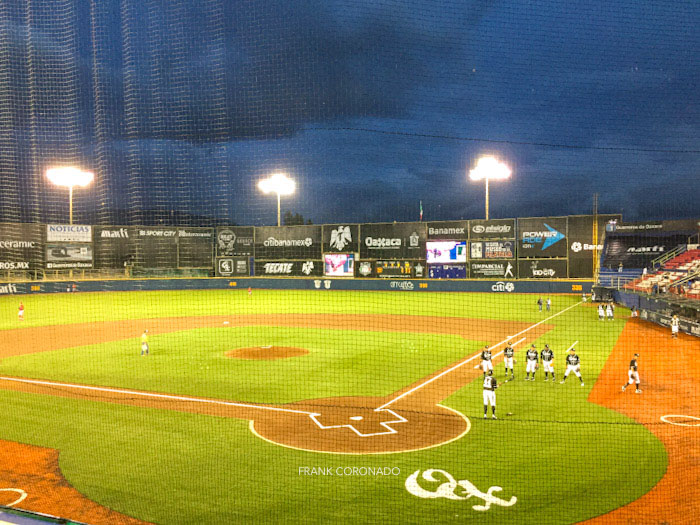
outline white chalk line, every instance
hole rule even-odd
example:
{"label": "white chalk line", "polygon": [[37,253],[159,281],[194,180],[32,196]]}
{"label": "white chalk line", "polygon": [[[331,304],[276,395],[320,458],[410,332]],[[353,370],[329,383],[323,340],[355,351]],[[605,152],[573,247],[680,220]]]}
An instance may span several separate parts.
{"label": "white chalk line", "polygon": [[[468,363],[480,356],[480,352],[462,361],[452,367],[431,378],[411,389],[401,394],[395,398],[387,402],[375,410],[382,410],[399,400],[411,394],[447,374]],[[581,304],[581,302],[577,302],[561,311],[536,323],[529,327],[495,344],[491,348],[495,348],[515,338],[552,319]]]}
{"label": "white chalk line", "polygon": [[360,437],[371,437],[379,435],[394,434],[399,432],[388,425],[392,424],[408,422],[405,418],[393,411],[388,409],[382,410],[388,412],[393,415],[396,419],[389,421],[379,423],[379,425],[385,428],[385,431],[365,434],[356,429],[353,424],[346,424],[325,426],[318,421],[316,415],[310,415],[311,419],[323,430],[337,428],[349,428]]}
{"label": "white chalk line", "polygon": [[[660,417],[661,421],[672,425],[690,427],[700,427],[700,417],[698,417],[687,415],[669,414],[671,415],[665,415]],[[667,419],[668,418],[680,418],[697,421],[698,423],[693,424],[685,423],[674,422]]]}
{"label": "white chalk line", "polygon": [[264,410],[304,414],[311,416],[316,416],[320,414],[312,412],[300,410],[269,406],[248,404],[219,400],[154,393],[112,388],[54,382],[48,381],[6,377],[0,377],[0,380],[32,384],[94,391],[147,397],[208,404],[212,404]]}
{"label": "white chalk line", "polygon": [[4,491],[7,492],[14,492],[19,494],[19,498],[12,502],[4,505],[6,507],[11,507],[20,503],[27,498],[27,494],[24,490],[20,489],[12,488],[0,488],[0,492]]}

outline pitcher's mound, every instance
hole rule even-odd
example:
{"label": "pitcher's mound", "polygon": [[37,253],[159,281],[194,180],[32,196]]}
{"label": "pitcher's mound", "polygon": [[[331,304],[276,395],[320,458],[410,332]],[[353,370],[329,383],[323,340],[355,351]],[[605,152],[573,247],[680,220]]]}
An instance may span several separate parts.
{"label": "pitcher's mound", "polygon": [[241,359],[264,360],[271,360],[302,356],[309,353],[307,349],[295,347],[269,346],[257,346],[255,347],[248,347],[231,350],[225,353],[226,357]]}

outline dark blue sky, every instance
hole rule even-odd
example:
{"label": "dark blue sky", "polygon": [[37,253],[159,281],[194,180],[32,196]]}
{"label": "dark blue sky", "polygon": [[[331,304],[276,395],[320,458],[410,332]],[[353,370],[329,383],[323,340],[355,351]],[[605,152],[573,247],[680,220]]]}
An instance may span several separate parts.
{"label": "dark blue sky", "polygon": [[317,223],[416,220],[421,199],[427,220],[483,217],[483,186],[468,182],[466,172],[483,153],[496,154],[512,166],[513,179],[491,185],[492,217],[540,216],[591,212],[592,193],[600,193],[600,211],[621,212],[626,219],[700,216],[700,96],[700,3],[696,1],[650,2],[468,1],[358,1],[204,0],[196,2],[149,0],[62,0],[37,6],[16,0],[0,9],[0,82],[10,88],[0,91],[0,181],[3,197],[2,220],[59,220],[66,213],[65,194],[45,184],[42,171],[51,163],[77,163],[95,171],[98,183],[76,197],[77,214],[111,223],[117,209],[127,209],[130,222],[140,222],[139,209],[154,208],[218,216],[242,224],[272,224],[275,220],[275,199],[257,191],[257,180],[275,171],[285,171],[298,181],[298,193],[283,200],[283,208],[298,212]]}

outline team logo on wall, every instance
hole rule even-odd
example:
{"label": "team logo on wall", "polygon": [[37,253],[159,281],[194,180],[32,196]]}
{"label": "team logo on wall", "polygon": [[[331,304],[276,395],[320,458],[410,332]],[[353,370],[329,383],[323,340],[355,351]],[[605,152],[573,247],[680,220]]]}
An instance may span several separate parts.
{"label": "team logo on wall", "polygon": [[232,230],[228,229],[220,230],[217,236],[217,241],[220,252],[225,253],[233,253],[236,236]]}
{"label": "team logo on wall", "polygon": [[548,231],[526,231],[522,232],[522,242],[524,248],[534,248],[536,244],[541,244],[541,250],[545,250],[556,243],[565,238],[565,235],[543,222]]}
{"label": "team logo on wall", "polygon": [[228,276],[234,273],[233,259],[220,259],[218,262],[219,275]]}
{"label": "team logo on wall", "polygon": [[341,252],[345,246],[352,242],[351,230],[349,226],[340,226],[336,229],[332,230],[330,244],[331,247]]}
{"label": "team logo on wall", "polygon": [[314,268],[314,262],[312,261],[307,261],[303,263],[302,268],[302,272],[306,275],[310,275]]}
{"label": "team logo on wall", "polygon": [[414,231],[409,237],[409,246],[412,247],[418,247],[419,245],[419,237],[418,233]]}
{"label": "team logo on wall", "polygon": [[416,277],[422,277],[424,272],[424,266],[421,264],[419,263],[414,266],[414,268]]}
{"label": "team logo on wall", "polygon": [[359,269],[360,276],[361,275],[366,277],[369,276],[372,272],[371,262],[360,262]]}

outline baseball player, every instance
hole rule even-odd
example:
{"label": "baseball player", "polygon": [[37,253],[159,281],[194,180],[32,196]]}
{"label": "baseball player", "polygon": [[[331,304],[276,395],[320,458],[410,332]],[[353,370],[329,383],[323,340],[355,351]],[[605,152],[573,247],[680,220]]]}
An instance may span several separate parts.
{"label": "baseball player", "polygon": [[575,375],[579,378],[582,388],[584,384],[582,377],[580,373],[580,359],[576,354],[574,348],[570,348],[570,354],[566,358],[567,367],[565,372],[564,377],[560,383],[563,384],[566,380],[569,374],[573,371]]}
{"label": "baseball player", "polygon": [[492,358],[492,354],[487,344],[484,348],[481,354],[481,364],[480,368],[481,368],[484,376],[486,376],[487,372],[493,372],[493,365],[491,360]]}
{"label": "baseball player", "polygon": [[599,320],[602,321],[604,320],[605,316],[605,312],[604,307],[602,303],[601,302],[598,306],[598,312]]}
{"label": "baseball player", "polygon": [[514,349],[511,342],[509,342],[503,352],[504,354],[505,373],[506,377],[506,381],[508,381],[507,376],[508,370],[510,367],[511,375],[511,380],[514,380],[514,371],[513,364],[515,363],[514,356]]}
{"label": "baseball player", "polygon": [[[528,381],[530,380],[535,381],[535,373],[538,367],[538,353],[534,344],[533,343],[526,353],[526,372],[527,376],[525,380]],[[532,379],[529,378],[531,372],[532,374]]]}
{"label": "baseball player", "polygon": [[552,303],[551,298],[548,297],[546,301],[546,309],[547,311],[551,311],[551,309]]}
{"label": "baseball player", "polygon": [[545,375],[545,381],[548,381],[548,373],[552,373],[552,382],[556,381],[555,380],[555,373],[553,368],[553,364],[554,356],[553,352],[546,343],[545,346],[541,353],[541,357]]}
{"label": "baseball player", "polygon": [[671,321],[671,326],[672,338],[678,338],[679,326],[680,325],[678,315],[673,314]]}
{"label": "baseball player", "polygon": [[484,414],[484,419],[487,419],[488,406],[490,403],[492,410],[492,419],[497,419],[496,414],[496,400],[495,391],[497,387],[497,382],[493,375],[493,371],[489,369],[488,375],[485,375],[483,381],[483,392]]}
{"label": "baseball player", "polygon": [[141,356],[145,355],[149,355],[148,335],[148,331],[147,329],[142,333],[141,340]]}
{"label": "baseball player", "polygon": [[23,321],[24,319],[24,306],[22,302],[20,302],[18,309],[18,317],[19,321]]}
{"label": "baseball player", "polygon": [[543,302],[541,298],[542,297],[540,297],[537,302],[538,308],[538,309],[541,313],[542,310]]}
{"label": "baseball player", "polygon": [[606,311],[607,319],[611,321],[615,320],[614,319],[614,316],[612,304],[610,303],[608,303],[606,307]]}
{"label": "baseball player", "polygon": [[630,363],[628,371],[628,380],[626,384],[622,386],[622,391],[624,392],[628,385],[635,384],[635,394],[643,393],[639,386],[640,382],[638,370],[638,362],[639,354],[636,353]]}

